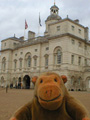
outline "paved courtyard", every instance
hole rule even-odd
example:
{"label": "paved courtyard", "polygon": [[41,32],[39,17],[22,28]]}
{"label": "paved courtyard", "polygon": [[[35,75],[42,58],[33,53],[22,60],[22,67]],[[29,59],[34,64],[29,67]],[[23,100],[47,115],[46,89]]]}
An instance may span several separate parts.
{"label": "paved courtyard", "polygon": [[[0,89],[0,120],[9,120],[9,119],[16,110],[23,105],[31,100],[33,96],[33,92],[35,91],[32,90],[28,90],[18,89],[20,90],[14,89],[9,89],[7,94],[5,90],[6,89]],[[78,99],[85,105],[89,112],[89,116],[90,114],[90,93],[88,92],[70,92],[70,94],[74,96],[74,97]]]}

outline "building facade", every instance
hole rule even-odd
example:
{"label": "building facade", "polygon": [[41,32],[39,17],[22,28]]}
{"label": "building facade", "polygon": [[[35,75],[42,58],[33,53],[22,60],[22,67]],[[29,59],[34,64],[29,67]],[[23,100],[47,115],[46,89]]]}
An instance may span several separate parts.
{"label": "building facade", "polygon": [[11,86],[16,87],[16,86],[26,88],[33,88],[33,85],[31,81],[32,77],[40,75],[41,73],[49,71],[58,73],[60,75],[66,75],[68,79],[68,81],[66,85],[69,90],[85,90],[89,91],[90,89],[90,47],[89,36],[88,27],[84,27],[84,26],[80,24],[78,19],[74,20],[71,20],[68,16],[64,19],[63,19],[58,15],[59,9],[55,4],[50,8],[50,14],[45,21],[46,27],[44,34],[44,36],[41,36],[35,37],[35,33],[31,31],[28,32],[28,40],[24,40],[23,37],[19,38],[16,38],[15,36],[1,41],[1,45],[0,68],[0,85],[1,87],[5,87],[7,85]]}

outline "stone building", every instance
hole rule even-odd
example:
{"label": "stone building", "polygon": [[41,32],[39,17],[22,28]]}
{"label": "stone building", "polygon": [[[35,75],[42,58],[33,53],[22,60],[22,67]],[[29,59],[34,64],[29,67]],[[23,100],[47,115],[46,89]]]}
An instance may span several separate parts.
{"label": "stone building", "polygon": [[88,27],[84,27],[84,26],[80,24],[78,19],[74,20],[71,20],[68,16],[64,19],[61,18],[58,13],[59,13],[59,8],[54,4],[50,9],[50,14],[45,21],[46,27],[44,34],[44,36],[41,36],[35,37],[35,33],[31,31],[28,32],[28,40],[24,40],[23,37],[19,38],[13,37],[8,38],[1,41],[1,45],[0,68],[0,85],[1,87],[5,87],[7,85],[11,85],[14,87],[16,86],[26,88],[32,88],[33,86],[31,80],[33,76],[37,76],[43,72],[45,72],[49,71],[58,73],[60,75],[66,75],[68,79],[68,81],[66,85],[69,90],[90,90],[90,47],[89,36]]}

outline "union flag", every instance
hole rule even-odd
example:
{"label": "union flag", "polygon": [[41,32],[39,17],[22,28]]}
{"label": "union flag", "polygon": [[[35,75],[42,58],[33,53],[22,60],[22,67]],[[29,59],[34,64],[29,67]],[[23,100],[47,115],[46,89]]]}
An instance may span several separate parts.
{"label": "union flag", "polygon": [[28,27],[27,21],[25,19],[25,29],[29,28]]}

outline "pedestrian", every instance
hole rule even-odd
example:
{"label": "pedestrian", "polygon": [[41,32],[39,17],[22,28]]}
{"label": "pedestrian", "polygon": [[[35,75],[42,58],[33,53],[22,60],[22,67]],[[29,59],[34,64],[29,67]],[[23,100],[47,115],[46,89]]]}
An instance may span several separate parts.
{"label": "pedestrian", "polygon": [[6,87],[6,94],[8,91],[8,84]]}

